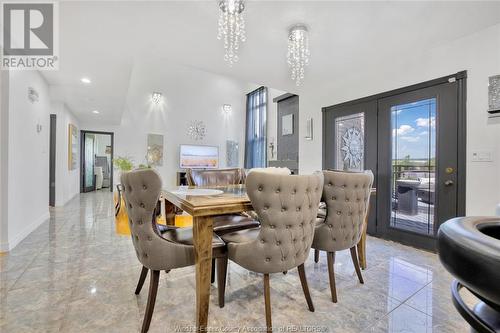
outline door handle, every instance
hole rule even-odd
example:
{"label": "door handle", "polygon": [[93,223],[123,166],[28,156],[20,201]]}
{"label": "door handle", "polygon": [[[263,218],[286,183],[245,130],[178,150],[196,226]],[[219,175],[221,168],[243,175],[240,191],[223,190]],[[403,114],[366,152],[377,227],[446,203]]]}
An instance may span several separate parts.
{"label": "door handle", "polygon": [[444,183],[444,185],[448,187],[453,185],[455,183],[451,180],[446,180]]}

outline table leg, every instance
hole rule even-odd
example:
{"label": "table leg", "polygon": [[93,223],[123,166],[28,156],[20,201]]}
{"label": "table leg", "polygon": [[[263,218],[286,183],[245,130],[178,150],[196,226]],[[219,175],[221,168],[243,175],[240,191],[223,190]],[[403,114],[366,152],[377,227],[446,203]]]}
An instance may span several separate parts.
{"label": "table leg", "polygon": [[366,246],[367,228],[370,210],[368,206],[367,212],[363,226],[363,228],[360,241],[358,242],[357,247],[359,265],[363,270],[367,268],[366,255]]}
{"label": "table leg", "polygon": [[198,331],[205,331],[207,326],[209,305],[212,257],[213,221],[211,217],[194,217],[193,222],[193,240],[195,252],[196,278],[196,326]]}
{"label": "table leg", "polygon": [[166,222],[167,226],[174,226],[175,224],[175,216],[176,206],[167,200],[166,199],[164,200],[165,204],[165,214]]}

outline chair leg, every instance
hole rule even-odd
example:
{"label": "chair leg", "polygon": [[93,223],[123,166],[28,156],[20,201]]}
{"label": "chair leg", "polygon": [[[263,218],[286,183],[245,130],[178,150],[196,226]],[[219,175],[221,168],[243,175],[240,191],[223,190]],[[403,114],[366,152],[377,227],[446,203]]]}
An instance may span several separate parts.
{"label": "chair leg", "polygon": [[350,249],[352,259],[355,269],[356,273],[361,284],[364,284],[364,281],[361,272],[360,266],[358,261],[358,257],[356,249],[356,246],[355,246],[351,248]]}
{"label": "chair leg", "polygon": [[270,290],[269,275],[270,274],[264,274],[264,288],[265,306],[266,322],[267,332],[272,332],[272,328],[271,309]]}
{"label": "chair leg", "polygon": [[337,301],[337,297],[335,279],[334,271],[335,257],[335,252],[327,252],[327,261],[329,276],[330,285],[332,300],[332,302],[336,303]]}
{"label": "chair leg", "polygon": [[144,333],[148,331],[154,309],[158,286],[159,281],[160,271],[153,271],[152,269],[150,276],[150,282],[148,298],[146,309],[144,317],[143,324],[141,331],[141,333]]}
{"label": "chair leg", "polygon": [[303,291],[310,311],[313,312],[315,311],[313,303],[310,294],[309,290],[305,271],[304,264],[302,264],[297,267],[298,269],[300,279]]}
{"label": "chair leg", "polygon": [[144,266],[143,265],[140,276],[135,292],[135,293],[137,296],[140,292],[144,283],[148,273],[148,269]]}
{"label": "chair leg", "polygon": [[211,283],[213,284],[215,281],[215,259],[212,259],[211,274]]}
{"label": "chair leg", "polygon": [[219,308],[223,308],[225,304],[225,295],[226,277],[227,271],[228,259],[229,258],[226,257],[222,258],[217,258],[216,262],[217,264],[217,280],[218,298]]}
{"label": "chair leg", "polygon": [[314,252],[314,262],[317,263],[319,262],[320,251],[317,249],[315,249]]}

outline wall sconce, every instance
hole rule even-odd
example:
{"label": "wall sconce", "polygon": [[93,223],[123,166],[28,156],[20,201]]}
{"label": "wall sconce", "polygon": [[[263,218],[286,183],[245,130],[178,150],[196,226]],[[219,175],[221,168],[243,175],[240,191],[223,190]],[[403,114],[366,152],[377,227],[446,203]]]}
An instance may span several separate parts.
{"label": "wall sconce", "polygon": [[307,118],[306,123],[306,134],[305,139],[308,140],[313,140],[313,118]]}
{"label": "wall sconce", "polygon": [[232,110],[232,106],[229,104],[224,104],[222,108],[223,112],[228,115],[229,114],[230,114]]}
{"label": "wall sconce", "polygon": [[154,104],[160,104],[160,103],[162,100],[162,93],[158,92],[153,92],[151,98],[151,99]]}

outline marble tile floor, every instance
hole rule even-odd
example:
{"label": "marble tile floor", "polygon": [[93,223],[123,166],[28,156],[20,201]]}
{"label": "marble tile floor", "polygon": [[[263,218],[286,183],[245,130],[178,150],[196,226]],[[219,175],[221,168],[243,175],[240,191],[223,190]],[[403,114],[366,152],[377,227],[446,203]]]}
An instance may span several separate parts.
{"label": "marble tile floor", "polygon": [[[11,252],[0,256],[0,332],[139,332],[147,298],[148,281],[138,297],[133,294],[141,268],[129,237],[116,234],[112,196],[108,191],[78,195],[64,207],[51,209],[51,218],[30,235]],[[311,255],[306,264],[309,285],[316,311],[312,313],[308,311],[296,270],[271,276],[271,291],[273,322],[275,329],[286,332],[303,331],[312,332],[469,332],[468,326],[455,310],[451,302],[449,288],[452,278],[441,266],[436,255],[394,243],[370,237],[367,244],[368,254],[368,269],[363,271],[365,285],[358,284],[348,251],[338,253],[335,270],[339,303],[331,303],[325,254],[316,265]],[[212,286],[209,325],[213,332],[256,332],[265,324],[262,277],[230,262],[226,295],[226,306],[222,310],[217,306],[216,285]],[[189,332],[194,323],[194,269],[189,267],[162,274],[150,332]],[[470,303],[475,301],[471,295],[464,295]]]}

